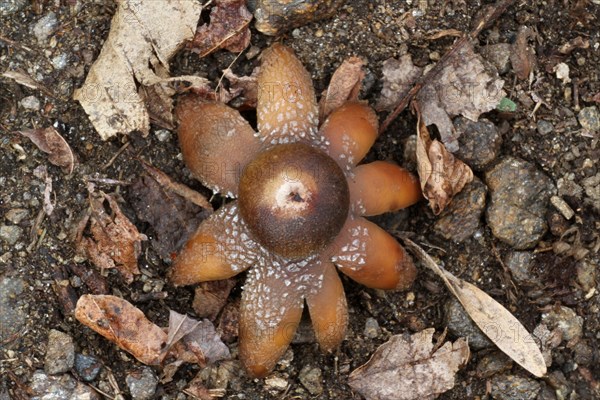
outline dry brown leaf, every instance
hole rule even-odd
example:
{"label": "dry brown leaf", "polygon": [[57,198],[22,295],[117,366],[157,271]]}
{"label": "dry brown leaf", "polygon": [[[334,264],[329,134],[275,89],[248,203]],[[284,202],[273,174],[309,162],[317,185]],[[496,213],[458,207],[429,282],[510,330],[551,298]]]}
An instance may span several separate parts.
{"label": "dry brown leaf", "polygon": [[231,291],[236,284],[236,278],[229,278],[231,279],[203,282],[196,286],[194,300],[192,306],[198,316],[214,320],[225,305]]}
{"label": "dry brown leaf", "polygon": [[122,349],[128,352],[141,362],[150,365],[159,365],[166,354],[162,351],[167,339],[167,334],[160,328],[146,318],[143,312],[125,300],[115,296],[105,295],[89,295],[84,295],[78,300],[75,312],[76,319],[93,330],[116,344]]}
{"label": "dry brown leaf", "polygon": [[238,76],[229,68],[223,71],[223,77],[229,81],[229,87],[226,91],[223,87],[219,92],[219,101],[227,103],[233,99],[241,96],[243,97],[242,106],[250,108],[256,108],[258,96],[258,89],[257,78],[259,70],[259,67],[255,67],[250,76]]}
{"label": "dry brown leaf", "polygon": [[428,130],[424,122],[419,117],[417,133],[417,146],[416,150],[417,162],[417,168],[424,197],[429,200],[430,206],[435,215],[439,215],[445,208],[456,194],[462,190],[465,185],[473,180],[473,173],[469,166],[453,156],[445,147],[442,143],[436,140],[431,140]]}
{"label": "dry brown leaf", "polygon": [[334,73],[331,79],[327,90],[323,92],[322,96],[319,102],[319,116],[321,121],[324,121],[327,116],[333,111],[338,108],[347,101],[357,100],[365,75],[363,69],[364,61],[360,58],[354,56],[344,60]]}
{"label": "dry brown leaf", "polygon": [[519,29],[516,40],[512,45],[512,50],[510,58],[513,69],[518,78],[523,80],[528,79],[531,72],[537,64],[536,56],[532,48],[528,45],[529,40],[534,38],[535,34],[532,29],[522,25]]}
{"label": "dry brown leaf", "polygon": [[458,300],[475,323],[488,338],[503,352],[525,369],[537,377],[542,377],[546,374],[547,368],[542,354],[531,335],[513,314],[480,289],[473,285],[456,277],[437,264],[424,250],[409,239],[403,238],[404,243],[417,257],[424,265],[440,276],[450,291]]}
{"label": "dry brown leaf", "polygon": [[1,75],[7,78],[12,79],[17,83],[24,86],[34,89],[39,90],[43,93],[49,97],[56,97],[47,87],[43,85],[36,81],[24,72],[14,70],[12,71],[8,70]]}
{"label": "dry brown leaf", "polygon": [[[102,270],[116,268],[129,284],[133,281],[133,275],[139,274],[137,259],[141,252],[141,241],[148,238],[144,235],[139,233],[137,229],[121,211],[117,203],[113,197],[102,192],[99,197],[90,195],[90,230],[92,237],[82,237],[77,245],[80,252],[86,255],[91,262]],[[108,214],[104,207],[104,201],[108,202],[113,215]]]}
{"label": "dry brown leaf", "polygon": [[[74,98],[79,101],[102,139],[107,139],[119,133],[127,133],[136,130],[146,135],[149,131],[149,114],[137,87],[159,85],[160,96],[151,98],[159,101],[160,107],[171,110],[171,104],[164,91],[168,92],[167,83],[176,78],[168,78],[168,62],[182,44],[193,37],[202,7],[198,2],[182,0],[147,1],[137,0],[117,0],[118,7],[111,23],[111,30],[98,58],[90,70],[83,86],[75,91]],[[198,78],[181,77],[176,80],[197,80]]]}
{"label": "dry brown leaf", "polygon": [[368,362],[351,373],[349,379],[348,384],[368,400],[394,400],[433,399],[442,393],[454,387],[455,375],[459,368],[467,363],[470,353],[466,340],[461,338],[453,343],[447,342],[438,349],[434,349],[432,341],[435,330],[430,328],[409,336],[399,335],[392,336],[389,341],[379,347]]}
{"label": "dry brown leaf", "polygon": [[[421,107],[422,118],[427,126],[435,124],[439,130],[441,140],[449,151],[454,152],[458,150],[457,134],[451,120],[453,116],[461,115],[476,122],[481,114],[495,109],[501,99],[506,95],[502,89],[504,81],[498,78],[497,72],[493,66],[483,60],[481,56],[475,53],[471,43],[465,43],[456,53],[451,60],[440,72],[433,81],[426,84],[419,92],[417,99]],[[396,101],[401,98],[402,92]]]}
{"label": "dry brown leaf", "polygon": [[68,174],[72,174],[75,163],[75,157],[73,152],[66,140],[58,133],[54,127],[47,127],[49,128],[38,129],[34,129],[19,131],[20,134],[27,137],[41,150],[49,155],[48,160],[53,164],[64,168],[64,169]]}
{"label": "dry brown leaf", "polygon": [[422,74],[422,69],[414,65],[410,54],[405,54],[399,60],[392,58],[384,61],[382,71],[383,79],[383,87],[379,98],[377,102],[376,109],[380,111],[390,111],[395,107],[403,96],[407,93]]}
{"label": "dry brown leaf", "polygon": [[210,23],[202,25],[197,31],[190,46],[193,51],[203,57],[218,49],[223,48],[235,53],[241,52],[249,45],[251,36],[249,25],[253,15],[246,9],[246,0],[216,0],[210,12]]}

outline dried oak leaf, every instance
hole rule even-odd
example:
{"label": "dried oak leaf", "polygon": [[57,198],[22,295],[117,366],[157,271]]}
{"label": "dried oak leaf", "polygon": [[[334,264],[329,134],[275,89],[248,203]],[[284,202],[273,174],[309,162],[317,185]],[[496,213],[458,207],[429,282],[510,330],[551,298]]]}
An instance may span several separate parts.
{"label": "dried oak leaf", "polygon": [[528,42],[536,36],[532,29],[525,26],[521,26],[518,31],[516,40],[512,45],[512,51],[510,55],[511,64],[514,71],[518,78],[523,80],[528,79],[531,72],[537,65],[537,60],[533,49],[530,47]]}
{"label": "dried oak leaf", "polygon": [[256,108],[258,97],[258,87],[257,80],[259,69],[259,67],[255,67],[250,76],[238,76],[229,68],[223,71],[223,75],[229,82],[229,87],[226,89],[222,86],[218,93],[218,100],[222,102],[227,103],[236,98],[240,98],[238,108]]}
{"label": "dried oak leaf", "polygon": [[[144,1],[139,0],[117,0],[118,8],[111,22],[111,30],[98,58],[92,66],[82,87],[76,90],[73,97],[80,102],[100,136],[105,140],[119,133],[128,133],[135,130],[147,135],[149,131],[150,117],[144,99],[151,100],[154,111],[159,110],[159,120],[165,117],[167,109],[169,113],[172,107],[168,82],[176,80],[198,81],[203,79],[198,77],[188,77],[168,78],[168,61],[182,45],[193,37],[199,18],[202,7],[198,2],[185,0]],[[138,91],[138,86],[149,87],[159,85],[149,92],[144,88]]]}
{"label": "dried oak leaf", "polygon": [[201,222],[209,215],[211,210],[207,210],[181,196],[160,183],[147,173],[143,173],[133,182],[128,191],[128,198],[139,219],[149,223],[154,233],[153,238],[150,244],[163,259],[167,260],[180,249]]}
{"label": "dried oak leaf", "polygon": [[76,160],[73,152],[66,140],[52,127],[19,131],[19,133],[28,138],[41,150],[49,155],[48,160],[54,165],[62,167],[68,174],[72,173]]}
{"label": "dried oak leaf", "polygon": [[424,197],[429,200],[430,207],[435,215],[439,215],[451,201],[454,196],[462,190],[465,185],[473,180],[473,173],[470,167],[452,155],[440,141],[430,139],[429,133],[424,121],[419,118],[417,133],[417,143],[416,148],[417,164],[417,168]]}
{"label": "dried oak leaf", "polygon": [[389,341],[379,347],[368,362],[355,370],[350,375],[348,384],[368,400],[397,400],[432,399],[455,386],[454,377],[459,368],[467,363],[470,353],[466,339],[460,338],[453,343],[447,342],[438,349],[434,349],[432,342],[433,335],[435,330],[430,328],[409,336],[401,335],[393,335]]}
{"label": "dried oak leaf", "polygon": [[[90,196],[90,230],[92,237],[86,237],[82,235],[77,245],[80,252],[85,255],[95,265],[102,270],[116,268],[128,283],[133,282],[133,275],[139,274],[137,259],[141,252],[141,241],[148,238],[144,235],[139,233],[137,229],[121,211],[115,199],[109,195],[102,193],[100,197]],[[112,212],[112,216],[108,214],[103,205],[106,200]]]}
{"label": "dried oak leaf", "polygon": [[[427,125],[435,124],[439,130],[441,139],[447,149],[454,153],[459,148],[457,133],[452,123],[452,117],[461,115],[475,122],[482,113],[493,110],[506,93],[502,90],[504,81],[498,78],[497,72],[493,66],[483,60],[481,56],[475,53],[471,43],[464,43],[452,57],[436,77],[422,87],[417,96],[417,100],[421,106],[422,117]],[[377,106],[378,110],[389,110],[394,108],[415,82],[421,74],[421,70],[413,64],[409,55],[405,55],[398,61],[387,60],[384,66],[384,86]]]}
{"label": "dried oak leaf", "polygon": [[334,110],[338,108],[347,101],[357,100],[360,92],[365,75],[363,68],[365,62],[360,58],[354,56],[344,60],[334,73],[331,79],[328,87],[323,93],[319,103],[319,116],[322,122]]}
{"label": "dried oak leaf", "polygon": [[141,362],[150,365],[157,365],[161,363],[165,355],[163,351],[167,340],[167,334],[159,327],[146,318],[143,312],[125,300],[115,296],[107,295],[87,295],[82,296],[78,301],[75,312],[76,319],[93,330],[116,344],[122,349],[128,352]]}
{"label": "dried oak leaf", "polygon": [[189,46],[191,50],[203,57],[220,48],[224,48],[232,52],[241,52],[249,45],[251,36],[249,25],[253,15],[246,9],[246,0],[216,0],[210,12],[210,23],[202,25],[196,32],[193,40]]}

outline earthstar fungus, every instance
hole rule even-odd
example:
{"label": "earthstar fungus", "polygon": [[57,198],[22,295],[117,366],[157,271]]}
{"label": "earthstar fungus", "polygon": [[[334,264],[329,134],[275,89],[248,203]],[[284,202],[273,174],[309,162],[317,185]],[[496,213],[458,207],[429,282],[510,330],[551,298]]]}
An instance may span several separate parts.
{"label": "earthstar fungus", "polygon": [[182,98],[177,108],[180,142],[185,163],[198,179],[215,191],[237,199],[223,206],[202,223],[175,260],[171,278],[175,285],[187,285],[205,281],[226,279],[248,269],[241,302],[239,340],[241,362],[252,376],[261,377],[271,371],[292,340],[306,302],[319,345],[326,351],[334,350],[344,338],[348,320],[346,297],[336,268],[351,278],[371,288],[404,289],[412,284],[417,272],[408,255],[392,236],[364,217],[397,210],[412,205],[421,198],[419,183],[413,175],[396,165],[381,161],[357,166],[377,138],[378,122],[375,113],[365,102],[350,101],[333,111],[319,128],[318,108],[309,74],[290,49],[276,43],[264,52],[258,80],[257,132],[233,109],[225,105],[190,96]]}

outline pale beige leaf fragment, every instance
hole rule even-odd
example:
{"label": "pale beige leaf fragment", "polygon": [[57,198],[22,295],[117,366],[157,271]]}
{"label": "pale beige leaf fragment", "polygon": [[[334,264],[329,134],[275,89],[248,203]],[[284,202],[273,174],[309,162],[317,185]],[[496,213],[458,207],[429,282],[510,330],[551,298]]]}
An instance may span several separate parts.
{"label": "pale beige leaf fragment", "polygon": [[68,174],[72,173],[75,163],[75,157],[71,148],[64,138],[58,133],[54,127],[47,127],[49,128],[38,129],[34,129],[19,131],[22,135],[29,138],[39,149],[48,154],[48,161],[53,164],[62,167]]}
{"label": "pale beige leaf fragment", "polygon": [[416,149],[417,163],[417,168],[424,197],[428,199],[432,210],[435,215],[439,215],[451,201],[454,196],[462,190],[465,185],[473,180],[473,173],[470,167],[452,155],[445,147],[442,143],[436,140],[431,140],[428,130],[424,122],[419,117],[417,133],[417,145]]}
{"label": "pale beige leaf fragment", "polygon": [[442,393],[452,388],[455,383],[455,375],[459,368],[467,363],[470,353],[466,340],[461,338],[453,343],[447,342],[438,349],[434,348],[432,341],[435,330],[430,328],[409,336],[403,335],[393,335],[390,340],[379,347],[368,362],[355,370],[350,375],[348,384],[368,400],[398,400],[433,399]]}
{"label": "pale beige leaf fragment", "polygon": [[331,79],[328,87],[323,93],[319,103],[319,116],[321,121],[324,121],[329,114],[347,101],[357,100],[365,75],[363,68],[365,61],[358,57],[351,57],[344,60],[334,73]]}
{"label": "pale beige leaf fragment", "polygon": [[383,87],[379,98],[376,105],[377,111],[391,111],[411,88],[422,74],[422,69],[414,65],[410,54],[406,54],[398,59],[391,58],[383,62],[382,73]]}
{"label": "pale beige leaf fragment", "polygon": [[424,250],[409,239],[403,238],[404,243],[417,257],[424,265],[440,276],[450,291],[458,300],[475,323],[488,338],[502,351],[525,369],[537,377],[542,377],[546,374],[547,368],[542,354],[532,336],[513,314],[480,289],[473,285],[456,277],[437,264]]}
{"label": "pale beige leaf fragment", "polygon": [[[138,90],[138,86],[166,85],[169,60],[182,45],[193,37],[202,7],[199,2],[184,0],[145,1],[139,0],[117,0],[118,6],[111,23],[111,30],[98,58],[90,70],[83,86],[75,91],[74,98],[79,101],[102,139],[107,139],[119,133],[128,133],[135,130],[147,134],[149,130],[150,117],[143,99]],[[161,89],[159,97],[168,109],[171,105]]]}
{"label": "pale beige leaf fragment", "polygon": [[161,363],[165,355],[162,350],[167,340],[167,334],[160,328],[146,318],[143,312],[122,298],[109,295],[93,295],[85,294],[78,300],[75,312],[76,319],[93,330],[116,344],[122,349],[128,352],[141,362],[150,365],[157,365]]}

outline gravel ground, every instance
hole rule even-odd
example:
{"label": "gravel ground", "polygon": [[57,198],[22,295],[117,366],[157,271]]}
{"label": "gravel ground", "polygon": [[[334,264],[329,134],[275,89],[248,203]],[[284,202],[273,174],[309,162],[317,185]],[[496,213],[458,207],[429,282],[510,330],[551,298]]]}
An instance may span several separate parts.
{"label": "gravel ground", "polygon": [[[599,74],[600,56],[599,5],[597,1],[521,1],[479,36],[478,50],[499,67],[508,97],[516,104],[515,112],[491,112],[480,127],[469,128],[464,120],[454,122],[467,132],[461,142],[462,157],[473,166],[478,178],[443,215],[435,217],[425,204],[374,219],[390,231],[414,231],[419,241],[431,243],[430,253],[454,274],[479,286],[514,313],[541,340],[549,370],[547,378],[535,379],[496,350],[471,323],[437,278],[423,268],[410,292],[384,292],[367,289],[344,278],[351,319],[348,335],[337,354],[321,354],[305,324],[275,371],[265,381],[246,378],[236,358],[204,369],[198,378],[210,389],[225,389],[225,398],[238,399],[360,399],[346,384],[349,373],[364,362],[390,335],[433,327],[440,333],[448,326],[450,339],[468,335],[472,353],[470,363],[458,373],[456,387],[439,397],[445,399],[495,398],[500,399],[600,399],[600,302],[598,280],[600,215]],[[20,71],[44,86],[40,91],[0,76],[0,373],[0,399],[53,395],[45,398],[99,398],[119,391],[127,398],[187,399],[182,390],[198,372],[197,366],[182,367],[171,383],[159,383],[160,370],[146,367],[76,321],[70,313],[65,286],[78,296],[93,291],[73,271],[79,266],[93,268],[76,255],[72,234],[88,205],[87,180],[91,177],[131,181],[143,171],[137,160],[118,152],[125,143],[174,179],[208,194],[183,166],[174,133],[154,126],[149,136],[101,141],[80,106],[71,99],[74,89],[81,86],[108,33],[115,5],[106,1],[48,1],[0,0],[0,71]],[[282,40],[293,48],[313,76],[317,94],[325,88],[335,68],[351,54],[368,60],[364,97],[374,104],[382,87],[382,64],[386,59],[410,53],[419,67],[436,60],[452,45],[452,37],[428,40],[430,34],[446,29],[466,30],[481,6],[481,1],[349,1],[329,20],[311,23],[289,32]],[[192,314],[193,288],[174,288],[165,280],[168,267],[146,241],[139,262],[143,272],[130,286],[115,272],[106,272],[107,292],[129,299],[154,322],[165,327],[169,309]],[[378,140],[367,160],[387,159],[414,166],[410,151],[416,119],[406,111]],[[47,156],[16,131],[55,126],[72,147],[79,161],[71,175],[47,162]],[[171,63],[174,74],[197,73],[215,81],[236,56],[222,51],[204,59],[183,51]],[[529,26],[536,34],[529,43],[535,50],[537,65],[531,79],[517,79],[506,44],[515,42],[520,26]],[[98,184],[100,189],[123,196],[122,209],[141,231],[150,235],[149,226],[136,218],[127,185]],[[233,68],[240,75],[249,74],[258,60],[241,56]],[[563,56],[558,49],[578,36],[590,43]],[[252,45],[261,51],[273,40],[253,30]],[[52,215],[44,214],[44,193],[51,181]],[[165,299],[141,295],[166,291]],[[239,299],[239,287],[232,292],[230,304]],[[235,340],[228,345],[236,356]]]}

